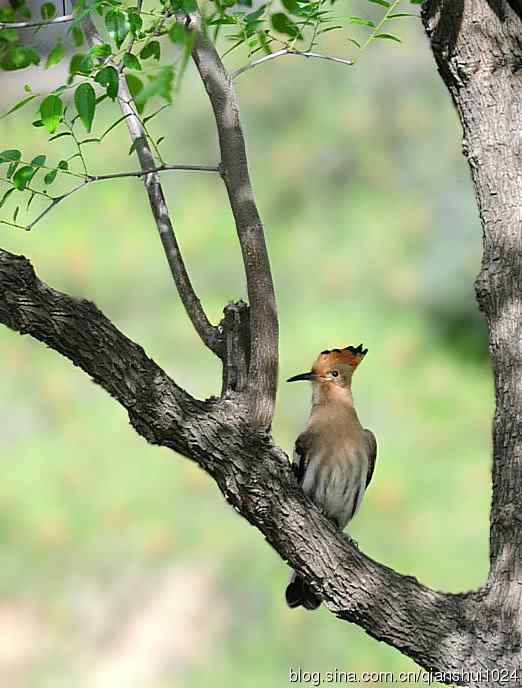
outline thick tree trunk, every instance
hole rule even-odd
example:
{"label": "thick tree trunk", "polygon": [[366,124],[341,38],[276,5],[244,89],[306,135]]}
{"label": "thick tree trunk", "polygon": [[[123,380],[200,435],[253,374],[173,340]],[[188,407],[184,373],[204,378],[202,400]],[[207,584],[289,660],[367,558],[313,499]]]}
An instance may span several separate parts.
{"label": "thick tree trunk", "polygon": [[492,640],[477,636],[477,646],[501,669],[511,664],[522,666],[521,640],[522,544],[522,186],[522,35],[521,6],[518,0],[431,0],[423,7],[423,20],[440,73],[456,106],[463,127],[463,149],[470,166],[482,222],[484,250],[481,270],[476,281],[477,300],[488,324],[490,353],[493,366],[496,397],[496,409],[493,426],[493,482],[490,539],[490,572],[483,603]]}

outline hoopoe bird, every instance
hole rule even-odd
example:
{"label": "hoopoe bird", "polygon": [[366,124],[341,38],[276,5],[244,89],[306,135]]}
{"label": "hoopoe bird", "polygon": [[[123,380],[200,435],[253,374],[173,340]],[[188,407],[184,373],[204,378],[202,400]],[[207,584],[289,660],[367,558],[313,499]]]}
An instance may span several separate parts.
{"label": "hoopoe bird", "polygon": [[[312,407],[306,427],[296,440],[292,467],[305,493],[339,529],[343,530],[356,513],[374,472],[377,449],[375,435],[361,425],[354,406],[351,386],[353,373],[368,352],[361,345],[357,347],[349,346],[345,348],[322,351],[314,362],[311,372],[296,375],[289,378],[288,382],[307,380],[312,382]],[[310,610],[316,609],[321,602],[297,573],[293,572],[286,590],[286,601],[290,608],[302,606]]]}

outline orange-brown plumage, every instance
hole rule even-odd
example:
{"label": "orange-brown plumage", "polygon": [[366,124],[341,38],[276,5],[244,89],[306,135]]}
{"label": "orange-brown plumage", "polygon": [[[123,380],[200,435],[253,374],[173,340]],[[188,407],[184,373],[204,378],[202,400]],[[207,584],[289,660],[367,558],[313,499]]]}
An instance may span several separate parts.
{"label": "orange-brown plumage", "polygon": [[364,358],[368,350],[363,348],[361,343],[358,347],[348,346],[343,349],[334,349],[322,351],[314,362],[312,369],[315,374],[322,375],[336,365],[343,366],[347,366],[351,368],[353,372]]}

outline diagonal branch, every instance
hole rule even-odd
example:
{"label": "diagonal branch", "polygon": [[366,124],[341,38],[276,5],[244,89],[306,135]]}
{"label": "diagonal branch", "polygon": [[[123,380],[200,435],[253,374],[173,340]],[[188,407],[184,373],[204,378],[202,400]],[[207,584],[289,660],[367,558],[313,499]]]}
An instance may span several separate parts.
{"label": "diagonal branch", "polygon": [[[57,291],[40,281],[27,259],[0,249],[0,322],[15,331],[32,336],[69,359],[112,395],[128,412],[133,428],[150,442],[174,449],[197,463],[215,479],[228,502],[263,534],[284,560],[303,575],[331,612],[339,618],[359,625],[370,634],[407,654],[428,670],[460,672],[474,666],[495,665],[496,654],[485,655],[487,642],[494,648],[497,639],[481,612],[482,592],[459,595],[437,592],[372,560],[354,547],[350,540],[341,535],[304,495],[293,476],[286,457],[264,433],[253,433],[241,399],[198,401],[185,392],[136,344],[119,331],[92,303]],[[446,682],[457,681],[453,672]],[[507,660],[502,669],[510,669]]]}
{"label": "diagonal branch", "polygon": [[[191,322],[205,345],[219,357],[223,356],[223,349],[219,329],[211,324],[192,285],[177,241],[158,173],[156,164],[142,123],[137,113],[124,76],[120,74],[118,98],[143,175],[144,184],[147,192],[151,209],[167,260],[179,294]],[[88,16],[82,22],[85,34],[89,42],[101,42],[97,34],[96,28]]]}
{"label": "diagonal branch", "polygon": [[259,216],[249,175],[245,144],[239,114],[239,104],[231,79],[225,69],[215,48],[200,29],[201,18],[196,14],[185,17],[187,29],[195,32],[192,56],[207,91],[213,110],[219,138],[223,176],[235,221],[244,263],[250,309],[251,337],[249,379],[249,395],[252,420],[257,427],[269,427],[272,419],[276,395],[278,364],[278,322],[276,301],[269,259],[261,220]]}

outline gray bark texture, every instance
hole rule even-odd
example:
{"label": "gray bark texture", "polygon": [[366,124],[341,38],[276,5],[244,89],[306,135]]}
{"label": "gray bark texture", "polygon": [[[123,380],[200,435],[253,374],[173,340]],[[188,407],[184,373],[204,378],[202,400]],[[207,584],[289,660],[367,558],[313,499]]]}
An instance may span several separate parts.
{"label": "gray bark texture", "polygon": [[[24,335],[32,336],[71,360],[126,408],[133,428],[149,442],[171,448],[196,463],[213,477],[225,498],[306,581],[335,617],[362,626],[368,634],[408,655],[442,682],[476,686],[515,686],[521,683],[522,501],[522,262],[521,186],[522,182],[522,23],[519,3],[488,0],[428,0],[422,9],[423,20],[439,70],[457,108],[464,130],[464,151],[469,160],[484,232],[484,257],[476,285],[477,298],[488,324],[496,393],[496,409],[493,426],[493,483],[491,517],[491,562],[489,578],[481,589],[461,594],[438,592],[367,557],[332,526],[303,494],[290,468],[288,458],[272,441],[270,427],[277,371],[277,312],[264,236],[250,183],[236,95],[230,79],[212,45],[198,32],[192,54],[214,110],[221,154],[221,167],[243,253],[250,303],[229,304],[218,327],[207,321],[174,243],[175,238],[159,183],[142,148],[138,150],[156,224],[170,241],[165,247],[184,305],[203,340],[223,361],[222,397],[199,401],[180,388],[141,348],[118,330],[91,302],[60,293],[41,281],[27,259],[0,249],[0,323]],[[182,17],[188,30],[199,31],[192,17]]]}
{"label": "gray bark texture", "polygon": [[[482,591],[481,618],[475,631],[475,641],[470,649],[476,664],[501,670],[522,666],[521,636],[522,624],[522,528],[522,236],[522,4],[517,0],[428,0],[422,8],[422,18],[440,74],[455,104],[463,128],[463,151],[469,162],[483,229],[483,254],[482,265],[475,285],[478,304],[487,321],[489,333],[489,349],[494,373],[496,408],[493,424],[492,496],[490,520],[490,570],[488,580]],[[503,685],[514,685],[522,680],[520,670],[517,676],[510,677]]]}

